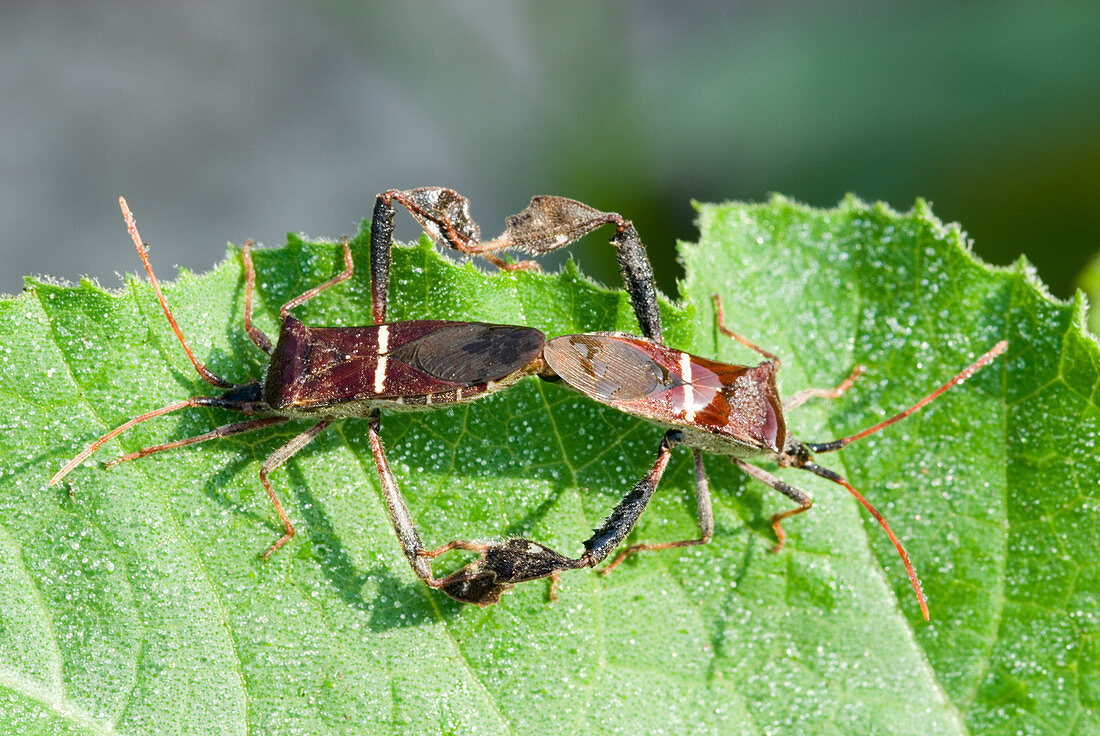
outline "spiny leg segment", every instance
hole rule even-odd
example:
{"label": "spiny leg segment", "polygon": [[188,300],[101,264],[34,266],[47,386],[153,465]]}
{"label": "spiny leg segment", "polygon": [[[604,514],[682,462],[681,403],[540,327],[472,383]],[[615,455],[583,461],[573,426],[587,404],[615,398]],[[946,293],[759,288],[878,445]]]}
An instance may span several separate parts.
{"label": "spiny leg segment", "polygon": [[622,550],[613,560],[601,570],[600,574],[605,576],[609,574],[631,555],[643,551],[655,551],[664,549],[708,544],[714,536],[714,520],[711,500],[701,450],[694,449],[696,514],[697,520],[701,535],[697,538],[658,543],[639,543],[633,544]]}

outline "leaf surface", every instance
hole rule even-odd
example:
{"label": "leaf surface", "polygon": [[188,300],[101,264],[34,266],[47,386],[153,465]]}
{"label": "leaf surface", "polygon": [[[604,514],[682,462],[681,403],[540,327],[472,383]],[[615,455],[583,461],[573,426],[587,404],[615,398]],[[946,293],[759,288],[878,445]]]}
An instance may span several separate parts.
{"label": "leaf surface", "polygon": [[1100,253],[1090,261],[1078,278],[1078,287],[1085,291],[1091,304],[1088,319],[1089,326],[1094,335],[1100,333]]}
{"label": "leaf surface", "polygon": [[[137,414],[194,395],[213,393],[188,364],[147,286],[132,281],[119,293],[31,281],[23,295],[0,303],[0,391],[7,401],[0,433],[0,720],[9,732],[74,734],[605,733],[786,734],[1088,734],[1097,730],[1100,527],[1097,523],[1100,350],[1082,328],[1082,305],[1051,301],[1024,265],[996,270],[975,262],[959,229],[940,224],[922,203],[905,215],[850,199],[833,210],[811,210],[778,197],[765,205],[701,205],[699,243],[680,246],[686,270],[681,302],[665,305],[666,343],[701,355],[743,364],[757,357],[716,330],[710,294],[722,294],[730,327],[782,357],[781,390],[836,386],[858,362],[869,370],[841,400],[811,400],[787,418],[803,440],[825,441],[864,428],[914,402],[1005,337],[1009,353],[915,416],[819,461],[845,475],[883,512],[909,550],[930,600],[932,623],[923,623],[901,563],[884,533],[842,488],[792,470],[774,471],[814,495],[814,510],[787,521],[788,546],[775,556],[769,518],[790,503],[714,455],[706,459],[718,528],[711,545],[637,555],[605,579],[588,570],[566,574],[553,604],[543,582],[522,585],[491,609],[463,606],[425,588],[412,574],[388,525],[362,419],[341,422],[271,475],[300,534],[266,564],[257,559],[282,530],[256,475],[260,461],[309,424],[293,423],[103,468],[98,461],[148,445],[198,434],[240,417],[199,408],[148,422],[112,441],[56,488],[48,478],[92,439]],[[529,536],[570,554],[653,462],[662,431],[534,378],[471,406],[383,417],[383,436],[394,468],[427,545],[470,537]],[[596,286],[569,265],[562,274],[490,274],[440,257],[423,242],[396,251],[391,319],[450,318],[533,325],[551,335],[600,330],[637,331],[624,293]],[[206,276],[181,275],[167,296],[196,353],[218,374],[237,381],[263,375],[264,357],[243,334],[243,275],[236,252]],[[339,246],[292,238],[285,249],[258,251],[258,325],[274,337],[279,305],[339,270]],[[691,453],[679,450],[631,542],[695,537]],[[369,324],[369,283],[362,267],[353,279],[296,310],[307,324]],[[367,264],[365,231],[353,242],[357,264]]]}

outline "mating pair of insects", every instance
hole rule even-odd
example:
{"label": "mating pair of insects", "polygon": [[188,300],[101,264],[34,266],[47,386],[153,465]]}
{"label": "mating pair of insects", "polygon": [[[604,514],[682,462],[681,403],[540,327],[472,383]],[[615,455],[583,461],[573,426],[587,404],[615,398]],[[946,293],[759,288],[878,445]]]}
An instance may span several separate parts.
{"label": "mating pair of insects", "polygon": [[[370,242],[373,325],[357,327],[309,327],[293,316],[290,311],[353,275],[353,262],[346,238],[343,244],[345,270],[284,304],[280,312],[280,332],[275,343],[251,322],[255,273],[248,243],[244,245],[245,291],[244,331],[271,358],[264,377],[237,384],[213,374],[191,351],[162,294],[130,209],[120,197],[123,215],[164,314],[193,366],[205,381],[224,390],[221,395],[193,397],[137,416],[90,444],[50,480],[57,483],[107,441],[139,423],[188,407],[219,407],[255,418],[220,426],[204,434],[152,446],[108,461],[108,466],[171,449],[302,419],[316,422],[270,455],[261,465],[259,477],[283,524],[284,533],[262,556],[265,560],[294,537],[295,529],[269,481],[269,475],[333,423],[347,417],[364,417],[386,509],[402,548],[417,577],[460,602],[489,605],[517,583],[549,577],[556,583],[560,572],[599,565],[626,539],[653,495],[677,444],[693,449],[699,538],[627,545],[603,571],[608,573],[632,553],[708,543],[715,528],[702,453],[725,455],[743,471],[790,498],[798,506],[772,515],[776,553],[784,546],[783,520],[812,508],[811,496],[746,460],[755,456],[813,473],[845,487],[883,527],[902,558],[925,619],[928,607],[907,553],[882,516],[844,477],[815,463],[812,454],[836,451],[913,413],[990,362],[1006,348],[1004,340],[943,385],[903,411],[856,434],[822,444],[798,441],[787,429],[783,413],[812,397],[838,397],[855,382],[860,366],[835,389],[806,389],[781,402],[776,385],[780,359],[725,327],[719,295],[714,295],[718,329],[765,358],[756,366],[727,365],[663,346],[656,290],[646,251],[633,225],[618,214],[602,212],[574,200],[554,196],[534,197],[526,210],[509,218],[503,235],[483,242],[465,198],[450,189],[427,187],[379,194],[373,212]],[[574,558],[522,537],[496,541],[455,540],[432,550],[424,545],[384,453],[380,432],[380,410],[422,410],[470,402],[505,388],[530,375],[558,383],[600,403],[667,428],[652,466],[583,544],[585,552]],[[486,259],[502,269],[533,268],[533,262],[508,263],[495,254],[510,248],[536,255],[564,247],[603,225],[614,225],[612,240],[642,336],[598,332],[548,338],[534,328],[471,322],[428,320],[386,322],[396,202],[408,210],[437,243]],[[432,574],[432,560],[454,549],[477,552],[478,558],[441,579]]]}

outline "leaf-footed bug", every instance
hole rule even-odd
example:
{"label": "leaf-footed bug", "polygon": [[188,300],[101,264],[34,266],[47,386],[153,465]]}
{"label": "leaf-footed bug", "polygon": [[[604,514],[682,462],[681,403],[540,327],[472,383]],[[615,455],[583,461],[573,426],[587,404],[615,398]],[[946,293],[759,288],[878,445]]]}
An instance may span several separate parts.
{"label": "leaf-footed bug", "polygon": [[761,355],[765,360],[754,367],[720,363],[662,345],[661,325],[652,273],[643,245],[631,225],[616,214],[599,212],[577,202],[555,197],[537,197],[522,214],[509,218],[505,235],[486,243],[478,242],[479,230],[469,217],[466,200],[450,190],[428,188],[397,196],[393,191],[379,197],[375,220],[395,198],[407,207],[437,241],[470,254],[487,254],[510,246],[538,254],[565,245],[604,223],[616,223],[614,239],[627,288],[644,338],[618,333],[592,333],[560,336],[549,340],[543,350],[545,366],[539,375],[601,403],[668,428],[653,466],[584,543],[585,552],[574,559],[519,537],[499,543],[452,542],[432,554],[456,548],[477,550],[483,557],[450,577],[455,580],[465,572],[472,587],[493,588],[494,578],[509,579],[513,568],[526,562],[547,567],[547,573],[598,565],[628,536],[655,491],[676,444],[693,449],[699,539],[633,544],[621,552],[602,572],[610,572],[632,553],[707,543],[713,537],[714,523],[702,454],[706,452],[728,456],[738,468],[795,501],[798,507],[772,515],[771,523],[777,539],[772,552],[782,550],[786,537],[781,522],[812,508],[811,496],[745,460],[758,457],[812,473],[845,487],[885,530],[904,563],[924,618],[929,619],[926,600],[907,552],[882,516],[844,477],[813,462],[813,454],[837,451],[914,413],[982,368],[1008,347],[1004,339],[934,391],[901,412],[865,430],[832,442],[802,443],[787,430],[783,413],[814,397],[836,398],[845,392],[863,370],[859,366],[835,389],[806,389],[781,402],[775,382],[780,360],[726,327],[720,297],[713,295],[718,330]]}
{"label": "leaf-footed bug", "polygon": [[694,450],[696,474],[696,504],[701,535],[696,539],[628,546],[602,571],[606,574],[634,552],[708,543],[714,532],[713,518],[701,453],[706,452],[728,456],[738,468],[794,500],[798,507],[773,515],[771,524],[778,540],[772,552],[781,550],[787,538],[781,524],[785,519],[811,509],[812,499],[808,494],[745,460],[754,457],[771,459],[781,467],[800,468],[845,487],[885,530],[903,560],[924,618],[928,619],[927,604],[907,552],[878,511],[842,476],[813,462],[813,453],[833,452],[909,416],[973,374],[1006,349],[1007,341],[1002,341],[954,377],[905,410],[861,432],[831,442],[803,443],[787,431],[783,411],[796,407],[812,396],[837,397],[848,389],[862,370],[859,366],[837,389],[805,389],[781,404],[776,387],[779,359],[729,330],[724,323],[720,299],[715,295],[718,329],[757,351],[766,359],[755,367],[724,364],[681,352],[647,339],[614,333],[594,333],[549,339],[542,353],[549,369],[540,375],[551,374],[572,389],[599,402],[668,428],[653,468],[612,512],[604,531],[585,542],[587,559],[602,560],[626,537],[653,494],[675,445],[683,445]]}
{"label": "leaf-footed bug", "polygon": [[[236,385],[214,375],[194,357],[163,298],[129,210],[120,199],[129,228],[166,317],[200,377],[227,392],[218,397],[196,397],[138,416],[95,441],[53,477],[55,484],[105,442],[140,422],[190,406],[214,406],[266,417],[222,426],[202,435],[150,447],[113,460],[110,465],[165,450],[302,418],[322,419],[271,455],[260,469],[261,480],[284,525],[285,534],[263,555],[265,559],[293,536],[294,530],[266,477],[333,422],[349,416],[367,417],[369,437],[389,517],[412,569],[423,581],[462,602],[492,604],[514,584],[600,563],[626,538],[654,493],[676,444],[694,448],[699,539],[628,546],[603,570],[606,574],[633,552],[707,543],[714,531],[702,451],[727,455],[740,469],[794,499],[800,506],[772,516],[779,551],[786,539],[780,522],[811,507],[811,497],[743,459],[758,456],[812,472],[846,487],[884,527],[904,561],[926,619],[928,610],[907,554],[880,514],[841,476],[812,462],[811,453],[835,451],[916,411],[970,375],[1006,348],[1003,341],[965,370],[907,410],[858,434],[828,443],[801,443],[786,432],[783,412],[814,396],[838,397],[858,375],[859,368],[836,390],[802,390],[780,405],[775,380],[779,359],[726,328],[716,295],[718,329],[767,358],[756,367],[722,364],[663,346],[653,276],[642,243],[628,220],[561,197],[535,197],[525,211],[509,219],[504,236],[482,244],[464,198],[450,190],[431,187],[383,193],[376,202],[371,233],[372,308],[376,324],[368,327],[308,328],[288,311],[352,275],[352,260],[345,240],[345,271],[282,306],[280,337],[276,345],[250,323],[254,274],[247,242],[243,251],[246,273],[245,329],[254,343],[273,357],[265,378]],[[565,385],[597,401],[668,428],[653,466],[584,543],[585,553],[574,559],[523,537],[494,542],[453,541],[433,550],[424,548],[381,446],[379,408],[413,409],[467,402],[534,374]],[[556,249],[607,223],[617,226],[612,239],[644,339],[616,333],[566,335],[548,341],[534,328],[426,320],[385,324],[395,200],[404,205],[436,240],[469,254],[481,254],[504,268],[531,267],[530,263],[506,264],[491,254],[511,246],[537,254]],[[454,549],[476,550],[480,558],[442,579],[433,577],[429,560]]]}
{"label": "leaf-footed bug", "polygon": [[[108,466],[208,440],[258,430],[292,420],[320,420],[271,454],[259,469],[261,481],[283,525],[284,534],[260,556],[267,559],[294,536],[295,530],[267,477],[334,422],[347,417],[367,417],[369,438],[387,511],[404,552],[415,573],[428,584],[463,602],[490,604],[515,583],[556,574],[566,558],[534,542],[498,545],[487,553],[488,570],[478,574],[476,562],[441,580],[433,576],[429,560],[453,548],[479,549],[475,542],[455,542],[435,550],[425,549],[387,462],[380,435],[380,409],[416,410],[469,402],[546,368],[540,354],[546,338],[534,328],[467,322],[425,320],[385,323],[395,200],[406,207],[430,233],[465,253],[480,253],[502,268],[531,268],[533,263],[506,264],[492,252],[516,247],[536,254],[559,248],[607,222],[616,224],[615,244],[624,268],[648,262],[633,226],[615,213],[602,213],[578,202],[558,197],[535,197],[526,211],[509,219],[506,233],[491,243],[478,243],[478,228],[469,218],[466,200],[450,190],[432,187],[404,191],[390,190],[377,198],[371,229],[371,288],[374,325],[361,327],[307,327],[289,311],[353,275],[350,247],[344,240],[345,271],[285,303],[280,310],[280,333],[275,344],[251,321],[255,275],[248,241],[242,251],[246,285],[244,327],[252,342],[271,357],[264,377],[237,384],[217,376],[194,356],[162,294],[132,214],[123,198],[119,205],[164,315],[198,375],[209,384],[226,390],[222,395],[193,397],[134,417],[91,443],[50,479],[55,485],[106,442],[142,422],[186,408],[208,406],[260,417],[221,426],[200,435],[147,447],[106,462]],[[644,291],[631,295],[635,304],[657,306],[651,272],[632,279]]]}
{"label": "leaf-footed bug", "polygon": [[52,477],[49,484],[56,484],[108,441],[139,423],[189,407],[216,407],[259,417],[218,427],[203,434],[144,448],[106,462],[108,466],[212,439],[258,430],[293,420],[311,420],[316,422],[271,454],[260,467],[260,480],[282,523],[284,534],[261,555],[265,560],[294,536],[295,530],[267,477],[338,419],[364,416],[388,514],[404,551],[416,574],[428,584],[464,601],[476,603],[495,602],[463,595],[470,587],[434,577],[429,566],[430,554],[422,543],[388,465],[380,435],[380,410],[420,410],[468,402],[502,389],[542,368],[543,333],[533,328],[472,322],[421,320],[385,323],[386,304],[376,301],[371,305],[378,324],[358,327],[308,327],[290,313],[295,308],[353,275],[353,264],[348,240],[343,240],[344,271],[285,303],[280,310],[280,333],[275,344],[252,323],[252,297],[256,277],[247,241],[242,251],[246,285],[244,327],[251,340],[271,358],[264,377],[237,384],[217,376],[195,357],[165,300],[132,215],[123,198],[119,205],[160,305],[186,355],[203,381],[226,390],[219,396],[192,397],[134,417],[91,443]]}

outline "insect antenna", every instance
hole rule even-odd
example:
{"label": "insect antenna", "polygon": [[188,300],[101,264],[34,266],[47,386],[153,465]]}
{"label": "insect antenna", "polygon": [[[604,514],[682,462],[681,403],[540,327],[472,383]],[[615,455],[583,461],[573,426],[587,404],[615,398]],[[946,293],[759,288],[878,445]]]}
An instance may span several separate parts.
{"label": "insect antenna", "polygon": [[253,431],[284,422],[290,421],[291,417],[283,416],[270,416],[223,425],[202,434],[151,446],[105,461],[104,468],[109,468],[122,463],[142,458],[149,455],[214,439],[221,438],[236,434]]}
{"label": "insect antenna", "polygon": [[180,343],[195,369],[204,380],[213,385],[222,388],[233,388],[235,384],[219,377],[196,359],[183,335],[164,298],[152,268],[145,245],[137,229],[135,219],[124,197],[119,197],[119,203],[129,232],[145,268],[159,303],[168,321]]}
{"label": "insect antenna", "polygon": [[65,476],[96,451],[102,445],[123,432],[140,423],[184,408],[210,405],[220,399],[217,397],[194,397],[159,408],[133,418],[112,430],[93,442],[69,462],[50,479],[49,485],[54,485],[61,481]]}
{"label": "insect antenna", "polygon": [[[830,442],[820,443],[802,443],[811,453],[822,453],[837,451],[856,441],[881,430],[915,413],[953,387],[961,383],[1006,350],[1008,341],[1002,340],[973,363],[938,388],[903,411],[862,431]],[[842,476],[813,462],[798,463],[799,467],[845,487],[879,523],[888,535],[902,559],[926,621],[929,617],[926,600],[918,579],[907,552],[882,515]]]}
{"label": "insect antenna", "polygon": [[851,493],[878,522],[890,538],[904,563],[908,575],[916,595],[924,620],[929,621],[929,614],[926,600],[918,578],[905,548],[896,536],[885,519],[865,497],[860,493],[843,477],[831,470],[811,462],[807,462],[799,467],[826,479],[843,486]]}
{"label": "insect antenna", "polygon": [[811,452],[820,453],[837,451],[856,441],[881,430],[909,416],[922,408],[951,388],[961,383],[1006,350],[1008,341],[1002,340],[985,354],[944,384],[911,406],[899,413],[873,426],[852,435],[833,441],[822,443],[803,443]]}

